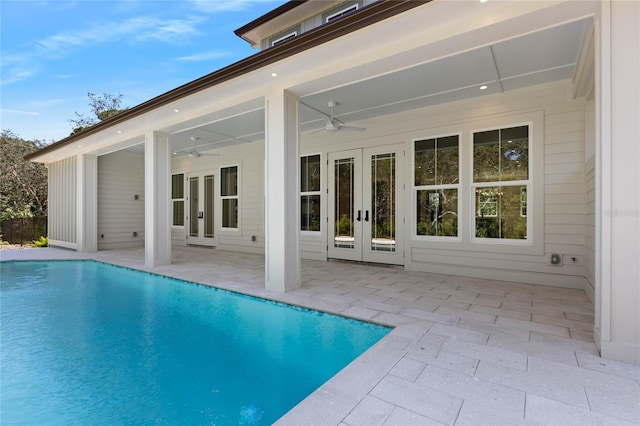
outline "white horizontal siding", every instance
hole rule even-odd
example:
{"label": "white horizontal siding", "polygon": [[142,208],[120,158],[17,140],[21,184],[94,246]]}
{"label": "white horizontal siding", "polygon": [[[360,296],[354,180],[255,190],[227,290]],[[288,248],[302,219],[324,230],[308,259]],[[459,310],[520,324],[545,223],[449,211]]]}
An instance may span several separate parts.
{"label": "white horizontal siding", "polygon": [[52,245],[58,242],[62,246],[70,248],[76,248],[77,241],[76,236],[77,228],[77,222],[76,218],[77,212],[77,161],[76,157],[72,157],[49,164],[48,171],[48,237],[51,241]]}
{"label": "white horizontal siding", "polygon": [[[370,146],[405,143],[407,156],[402,168],[405,174],[406,198],[411,197],[411,141],[417,138],[432,136],[442,129],[468,128],[470,123],[502,117],[507,124],[511,115],[539,111],[544,113],[544,156],[537,156],[544,171],[544,206],[538,206],[537,212],[544,217],[544,240],[539,254],[511,254],[504,244],[477,246],[472,250],[456,249],[456,243],[437,244],[407,239],[405,265],[409,269],[579,288],[583,288],[585,271],[585,200],[584,157],[585,131],[584,100],[569,100],[569,83],[565,81],[500,94],[470,99],[443,105],[415,110],[352,124],[365,126],[368,131],[356,134],[345,132],[331,134],[321,133],[311,136],[303,135],[302,153],[323,153]],[[322,253],[326,244],[326,222],[323,221],[323,238],[315,240],[300,239],[304,255]],[[411,203],[406,203],[404,214],[408,233],[412,224]],[[549,261],[551,253],[562,254],[563,266],[552,266]],[[326,191],[322,191],[322,204],[326,205]]]}
{"label": "white horizontal siding", "polygon": [[[263,254],[264,248],[264,142],[254,142],[235,145],[216,150],[216,156],[203,156],[199,158],[181,157],[172,159],[172,173],[183,173],[187,175],[191,172],[204,171],[213,173],[215,177],[215,197],[214,201],[216,246],[222,250]],[[220,167],[224,167],[238,165],[240,176],[239,201],[239,229],[235,230],[223,229],[221,225],[220,179],[219,174]],[[185,245],[186,229],[174,227],[172,231],[172,244]],[[187,201],[184,209],[188,208]],[[251,240],[255,236],[256,241]]]}
{"label": "white horizontal siding", "polygon": [[[98,158],[98,250],[144,247],[145,217],[144,184],[144,155],[125,151],[119,151]],[[134,199],[134,195],[138,195],[138,200]],[[137,236],[132,236],[135,231]]]}

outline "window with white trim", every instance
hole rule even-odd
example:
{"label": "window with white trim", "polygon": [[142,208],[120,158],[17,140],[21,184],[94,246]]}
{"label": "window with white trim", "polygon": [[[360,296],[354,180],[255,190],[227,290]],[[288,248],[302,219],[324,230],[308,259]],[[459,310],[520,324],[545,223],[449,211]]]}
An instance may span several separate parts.
{"label": "window with white trim", "polygon": [[238,177],[238,173],[239,169],[237,165],[224,167],[220,168],[220,196],[222,213],[221,216],[222,220],[221,227],[224,229],[239,229],[239,200]]}
{"label": "window with white trim", "polygon": [[172,207],[172,226],[184,226],[184,207],[185,203],[184,190],[184,185],[185,181],[183,172],[176,174],[172,174],[172,185],[171,189]]}
{"label": "window with white trim", "polygon": [[272,40],[271,45],[272,47],[282,43],[288,40],[297,36],[297,31],[294,31],[279,37],[276,39]]}
{"label": "window with white trim", "polygon": [[529,161],[529,143],[530,125],[521,126],[474,132],[472,137],[473,149],[473,166],[472,189],[475,196],[474,235],[476,239],[510,240],[527,241],[530,224],[526,213],[527,197],[531,187],[531,177]]}
{"label": "window with white trim", "polygon": [[325,23],[329,23],[338,19],[348,14],[357,10],[358,10],[359,5],[356,3],[345,8],[330,14],[330,15],[326,16],[325,21]]}
{"label": "window with white trim", "polygon": [[443,237],[458,237],[458,212],[460,181],[460,156],[459,135],[446,136],[414,141],[414,176],[413,183],[416,218],[414,232],[416,236]]}
{"label": "window with white trim", "polygon": [[321,182],[321,158],[320,154],[301,156],[301,183],[300,187],[301,211],[301,231],[320,232]]}

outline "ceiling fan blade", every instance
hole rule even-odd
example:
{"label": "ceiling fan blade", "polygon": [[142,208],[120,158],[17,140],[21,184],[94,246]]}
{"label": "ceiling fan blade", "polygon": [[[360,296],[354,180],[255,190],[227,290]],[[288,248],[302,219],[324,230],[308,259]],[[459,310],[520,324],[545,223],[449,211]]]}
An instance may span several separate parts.
{"label": "ceiling fan blade", "polygon": [[340,128],[341,132],[342,130],[347,131],[364,131],[367,129],[363,127],[351,126],[341,125]]}
{"label": "ceiling fan blade", "polygon": [[305,134],[310,135],[322,132],[323,131],[325,131],[325,128],[323,127],[315,129],[314,129],[307,131],[304,132]]}

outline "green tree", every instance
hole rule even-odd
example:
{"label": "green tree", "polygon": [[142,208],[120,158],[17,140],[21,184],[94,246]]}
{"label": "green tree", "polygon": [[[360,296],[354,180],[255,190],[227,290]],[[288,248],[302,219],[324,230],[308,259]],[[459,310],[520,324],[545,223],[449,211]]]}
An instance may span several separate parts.
{"label": "green tree", "polygon": [[47,170],[43,164],[34,163],[24,160],[24,156],[43,147],[43,142],[36,140],[25,140],[8,130],[3,130],[0,136],[0,220],[21,217],[43,216],[47,214]]}
{"label": "green tree", "polygon": [[73,125],[72,135],[78,133],[87,128],[127,110],[128,108],[122,106],[123,98],[123,94],[114,95],[107,93],[99,95],[89,92],[88,96],[90,100],[89,105],[91,112],[94,115],[88,117],[75,111],[76,118],[67,120]]}

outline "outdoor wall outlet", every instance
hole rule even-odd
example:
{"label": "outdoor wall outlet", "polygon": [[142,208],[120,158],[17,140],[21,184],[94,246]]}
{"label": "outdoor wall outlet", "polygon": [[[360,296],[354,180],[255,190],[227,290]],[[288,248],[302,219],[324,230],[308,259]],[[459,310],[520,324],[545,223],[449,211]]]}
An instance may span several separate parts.
{"label": "outdoor wall outlet", "polygon": [[136,200],[140,199],[139,198],[139,196],[140,195],[137,194],[133,195],[133,199]]}
{"label": "outdoor wall outlet", "polygon": [[562,265],[562,257],[561,255],[557,253],[553,253],[552,255],[551,253],[550,263],[553,265]]}
{"label": "outdoor wall outlet", "polygon": [[253,242],[256,242],[257,240],[257,238],[254,234],[251,238],[252,243]]}
{"label": "outdoor wall outlet", "polygon": [[135,231],[133,232],[132,233],[132,237],[137,237],[137,235],[138,235],[136,231]]}
{"label": "outdoor wall outlet", "polygon": [[102,240],[104,238],[104,234],[101,234],[100,237]]}

